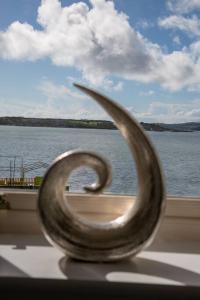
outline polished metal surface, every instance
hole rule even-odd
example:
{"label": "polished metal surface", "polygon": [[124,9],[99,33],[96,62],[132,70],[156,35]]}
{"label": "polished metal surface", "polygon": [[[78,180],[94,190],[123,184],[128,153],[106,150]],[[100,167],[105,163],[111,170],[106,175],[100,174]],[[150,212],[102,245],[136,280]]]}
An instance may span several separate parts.
{"label": "polished metal surface", "polygon": [[138,194],[133,206],[123,215],[112,221],[100,223],[95,223],[83,218],[73,210],[65,198],[64,189],[67,180],[73,170],[81,166],[87,166],[93,168],[98,175],[98,182],[89,187],[85,187],[86,192],[93,193],[97,197],[111,181],[111,169],[107,161],[94,153],[78,151],[70,151],[59,156],[52,164],[45,175],[42,185],[39,192],[38,203],[38,210],[42,225],[43,230],[48,240],[54,245],[60,248],[65,254],[78,259],[89,261],[109,261],[118,260],[136,254],[151,242],[156,233],[164,212],[165,202],[164,182],[158,157],[152,145],[144,131],[134,118],[121,106],[100,93],[90,89],[81,85],[75,84],[76,87],[90,96],[105,109],[112,118],[126,141],[135,160],[138,178]]}

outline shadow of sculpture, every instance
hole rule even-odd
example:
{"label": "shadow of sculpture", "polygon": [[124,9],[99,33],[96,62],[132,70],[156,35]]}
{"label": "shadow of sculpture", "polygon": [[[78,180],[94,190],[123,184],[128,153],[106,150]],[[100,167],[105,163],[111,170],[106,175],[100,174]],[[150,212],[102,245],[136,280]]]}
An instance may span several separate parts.
{"label": "shadow of sculpture", "polygon": [[199,286],[200,280],[200,274],[194,272],[183,268],[160,262],[153,260],[142,258],[137,257],[133,260],[135,261],[127,260],[114,263],[88,263],[75,260],[64,257],[59,261],[60,270],[69,278],[67,279],[105,281],[108,274],[116,272],[120,272],[127,273],[127,275],[141,274],[146,275],[159,277],[159,278],[168,280],[178,282],[183,285],[195,285]]}

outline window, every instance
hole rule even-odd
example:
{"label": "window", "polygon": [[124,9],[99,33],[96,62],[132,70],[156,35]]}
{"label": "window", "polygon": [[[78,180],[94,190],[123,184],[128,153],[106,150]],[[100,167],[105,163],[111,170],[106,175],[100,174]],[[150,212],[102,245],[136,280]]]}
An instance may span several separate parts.
{"label": "window", "polygon": [[[178,291],[168,285],[199,285],[199,263],[200,157],[199,60],[199,2],[188,0],[170,0],[166,1],[146,0],[114,0],[68,1],[64,0],[26,1],[0,0],[0,7],[0,207],[0,241],[1,263],[0,276],[70,279],[74,279],[82,285],[85,279],[89,280],[91,289],[92,281],[116,281],[115,292],[124,293],[125,285],[119,285],[119,281],[131,282],[134,289],[139,287],[133,283],[143,283],[142,293],[162,293],[162,298]],[[74,172],[66,184],[66,189],[73,193],[67,194],[69,202],[79,214],[96,221],[98,219],[105,221],[118,217],[131,206],[137,191],[137,176],[134,162],[126,143],[108,115],[96,104],[73,86],[73,82],[82,83],[103,92],[126,108],[141,124],[154,145],[161,160],[166,181],[167,197],[167,205],[164,219],[154,243],[132,263],[106,264],[91,264],[69,261],[47,243],[41,234],[41,228],[36,211],[37,190],[41,185],[45,171],[56,157],[66,151],[78,148],[97,152],[109,160],[113,170],[113,181],[106,194],[99,197],[79,194],[83,187],[96,180],[96,173],[89,169],[81,169]],[[63,284],[59,280],[46,283],[48,288],[55,288],[54,284]],[[6,287],[14,287],[13,283],[5,277]],[[192,288],[181,289],[184,295],[194,290]],[[78,287],[75,280],[75,290],[83,292]],[[166,288],[160,288],[159,284],[167,284]],[[29,285],[23,280],[27,289],[30,293]],[[42,279],[42,289],[46,286]]]}
{"label": "window", "polygon": [[[135,194],[137,190],[137,178],[132,160],[127,146],[122,139],[118,131],[112,129],[113,125],[106,113],[72,86],[72,82],[80,82],[91,86],[118,100],[125,107],[141,122],[157,149],[162,162],[165,175],[168,194],[178,196],[199,196],[199,171],[200,167],[199,136],[199,94],[198,63],[198,12],[199,8],[197,4],[183,6],[180,1],[157,2],[144,0],[140,1],[95,1],[89,2],[43,1],[20,1],[2,0],[0,4],[0,101],[1,105],[0,132],[1,147],[0,160],[0,188],[39,188],[45,170],[58,155],[70,149],[79,148],[97,151],[110,160],[113,168],[113,184],[108,192],[124,194]],[[71,177],[69,184],[71,191],[80,191],[83,185],[93,181],[94,174],[89,170],[82,170]]]}

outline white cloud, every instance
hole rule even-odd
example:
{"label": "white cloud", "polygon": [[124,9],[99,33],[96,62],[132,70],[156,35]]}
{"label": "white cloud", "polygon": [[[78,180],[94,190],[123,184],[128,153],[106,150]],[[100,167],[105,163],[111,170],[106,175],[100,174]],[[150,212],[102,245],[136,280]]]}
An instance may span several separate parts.
{"label": "white cloud", "polygon": [[108,79],[104,79],[102,88],[107,91],[122,91],[123,89],[123,82],[119,81],[120,82],[114,83],[112,80]]}
{"label": "white cloud", "polygon": [[40,84],[36,89],[41,93],[41,98],[40,102],[34,103],[30,101],[19,99],[6,99],[0,98],[0,103],[1,107],[0,116],[13,116],[34,117],[45,118],[84,119],[109,119],[109,117],[103,109],[90,98],[81,93],[81,94],[72,89],[67,88],[63,85],[59,85],[49,80],[45,79]]}
{"label": "white cloud", "polygon": [[140,28],[145,29],[146,29],[150,28],[154,26],[153,22],[149,22],[151,21],[145,19],[141,19],[138,23],[137,21],[136,27],[140,29]]}
{"label": "white cloud", "polygon": [[183,14],[188,13],[194,10],[195,9],[200,9],[200,0],[168,0],[167,3],[168,8],[173,12],[176,13]]}
{"label": "white cloud", "polygon": [[62,118],[69,119],[73,118],[78,119],[107,119],[108,117],[104,111],[93,101],[88,97],[83,94],[79,94],[79,93],[70,89],[63,85],[58,85],[53,82],[48,80],[44,80],[38,87],[38,89],[44,97],[45,103],[43,106],[43,110],[46,111],[47,116],[54,118]]}
{"label": "white cloud", "polygon": [[148,90],[147,92],[140,92],[139,95],[142,96],[151,96],[155,94],[156,93],[152,90]]}
{"label": "white cloud", "polygon": [[123,82],[120,81],[114,85],[113,88],[114,91],[122,91],[123,89]]}
{"label": "white cloud", "polygon": [[119,79],[137,80],[145,83],[152,82],[157,82],[167,89],[174,90],[185,88],[192,89],[199,88],[200,60],[200,44],[194,43],[189,47],[165,55],[160,46],[147,40],[130,25],[128,18],[125,14],[116,10],[113,1],[97,0],[91,0],[91,8],[86,4],[81,1],[65,7],[61,7],[61,3],[57,0],[42,0],[38,10],[37,20],[41,27],[41,30],[36,30],[29,24],[16,21],[11,24],[6,31],[0,33],[0,58],[14,60],[30,60],[32,61],[44,58],[48,58],[57,66],[74,67],[81,71],[83,79],[94,85],[99,85],[118,90],[122,89],[123,85],[120,80],[117,84],[110,80],[109,76],[114,76]]}
{"label": "white cloud", "polygon": [[92,83],[98,84],[103,82],[104,78],[112,72],[116,74],[121,73],[121,67],[126,72],[134,68],[136,73],[142,71],[151,59],[146,50],[144,41],[129,25],[126,15],[119,13],[114,9],[114,5],[112,1],[96,0],[91,1],[93,7],[90,11],[88,6],[81,2],[62,8],[60,2],[56,0],[43,0],[38,10],[38,23],[42,26],[43,30],[39,31],[34,29],[30,24],[15,22],[10,25],[6,32],[0,32],[0,56],[5,59],[22,59],[34,60],[45,57],[49,57],[55,65],[66,66],[74,66],[78,68],[83,72],[83,76]]}
{"label": "white cloud", "polygon": [[60,118],[64,117],[64,113],[61,108],[57,107],[50,101],[45,99],[42,103],[34,103],[30,102],[24,101],[20,99],[0,99],[0,103],[1,107],[0,116],[13,116],[30,117],[37,118],[35,117],[44,118]]}
{"label": "white cloud", "polygon": [[199,106],[200,102],[200,99],[194,99],[193,102],[193,104],[198,104]]}
{"label": "white cloud", "polygon": [[69,97],[77,99],[85,99],[86,97],[86,96],[73,91],[65,86],[63,85],[57,85],[50,81],[46,80],[44,80],[39,86],[38,88],[47,98],[52,99],[61,99],[65,100],[69,98]]}
{"label": "white cloud", "polygon": [[170,16],[159,20],[159,26],[163,27],[167,29],[178,29],[183,31],[192,36],[200,36],[200,19],[195,15],[192,16],[187,18],[179,15],[172,15]]}
{"label": "white cloud", "polygon": [[[105,78],[102,83],[101,89],[107,91],[114,91],[118,92],[123,90],[124,85],[122,81],[120,81],[116,82],[116,83],[111,80],[107,78]],[[78,78],[71,76],[67,76],[67,81],[71,86],[72,84],[77,82],[83,84],[83,85],[87,85],[88,83],[86,80]],[[95,84],[93,87],[95,88]]]}
{"label": "white cloud", "polygon": [[75,78],[77,77],[71,76],[67,76],[66,79],[68,83],[72,84],[79,81],[80,79]]}
{"label": "white cloud", "polygon": [[135,113],[136,117],[141,121],[149,122],[170,123],[178,123],[195,121],[198,122],[200,121],[200,114],[199,99],[197,99],[186,104],[177,103],[173,103],[153,102],[150,104],[146,112]]}
{"label": "white cloud", "polygon": [[178,37],[177,35],[173,37],[173,42],[178,45],[180,46],[181,45],[181,41],[179,35]]}
{"label": "white cloud", "polygon": [[[67,88],[62,85],[58,85],[53,82],[47,80],[42,82],[38,88],[41,92],[44,98],[39,104],[31,103],[27,104],[27,101],[22,101],[19,99],[11,100],[13,99],[0,99],[0,104],[2,108],[0,112],[0,116],[12,116],[35,117],[44,118],[85,119],[111,120],[107,113],[97,105],[94,101]],[[140,112],[136,111],[134,107],[126,107],[128,111],[140,121],[147,122],[172,123],[191,122],[191,121],[200,122],[200,99],[197,98],[190,102],[185,104],[179,103],[165,103],[158,101],[153,101],[145,111]]]}

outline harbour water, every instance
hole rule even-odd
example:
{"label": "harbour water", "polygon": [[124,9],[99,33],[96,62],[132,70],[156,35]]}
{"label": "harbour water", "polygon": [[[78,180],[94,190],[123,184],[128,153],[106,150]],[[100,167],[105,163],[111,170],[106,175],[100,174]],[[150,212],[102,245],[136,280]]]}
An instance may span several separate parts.
{"label": "harbour water", "polygon": [[[107,192],[126,194],[136,194],[137,190],[137,177],[133,160],[130,154],[128,147],[118,131],[112,130],[80,129],[50,128],[42,128],[7,126],[0,126],[0,156],[4,156],[8,155],[13,156],[18,155],[23,157],[23,164],[28,165],[40,161],[49,164],[60,154],[66,151],[78,148],[84,150],[94,151],[106,158],[110,163],[112,167],[113,175],[112,185],[107,190]],[[163,132],[149,132],[147,133],[155,146],[160,157],[166,182],[167,194],[171,195],[194,196],[200,196],[200,132],[183,133]],[[69,179],[70,191],[81,191],[82,186],[95,182],[96,176],[94,172],[85,168],[75,171]],[[7,176],[4,166],[9,164],[9,158],[4,157],[0,157],[0,177]],[[43,176],[46,169],[42,168],[27,172],[26,177]],[[16,166],[21,164],[21,158],[16,158]]]}

